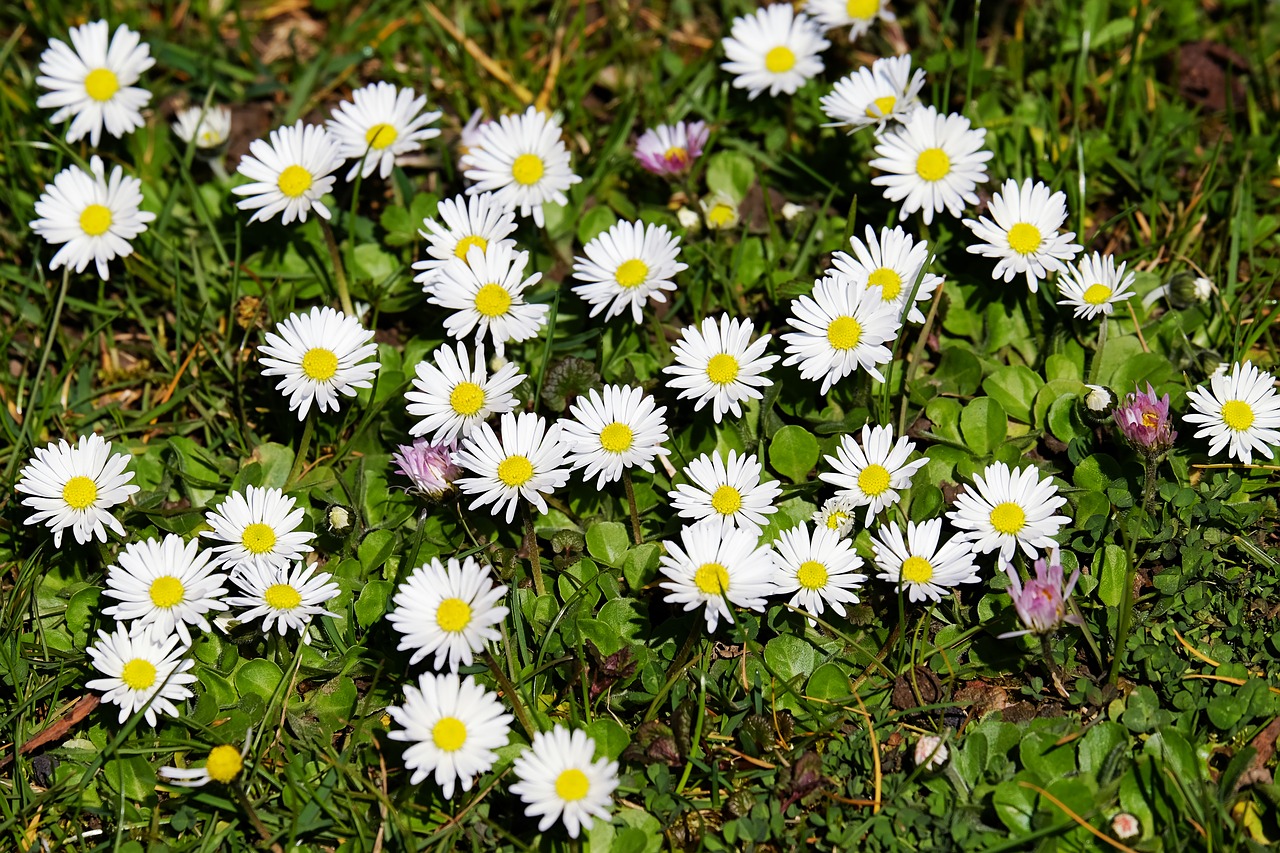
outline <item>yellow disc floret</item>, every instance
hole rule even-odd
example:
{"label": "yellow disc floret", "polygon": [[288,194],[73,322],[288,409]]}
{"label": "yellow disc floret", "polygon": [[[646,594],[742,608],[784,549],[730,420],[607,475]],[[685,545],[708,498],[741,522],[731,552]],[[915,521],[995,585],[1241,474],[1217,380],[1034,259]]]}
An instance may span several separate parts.
{"label": "yellow disc floret", "polygon": [[951,170],[951,162],[949,156],[940,148],[928,148],[918,156],[916,167],[916,173],[923,180],[933,182],[940,180],[948,175]]}
{"label": "yellow disc floret", "polygon": [[291,610],[298,607],[302,601],[301,595],[296,588],[289,584],[283,583],[277,583],[267,588],[263,596],[266,604],[274,610]]}
{"label": "yellow disc floret", "polygon": [[212,780],[225,784],[233,780],[241,771],[243,764],[242,756],[235,747],[225,744],[214,747],[211,751],[206,763],[206,771]]}
{"label": "yellow disc floret", "polygon": [[86,93],[94,100],[100,102],[105,102],[111,99],[121,87],[117,75],[106,67],[94,69],[87,74],[84,83]]}
{"label": "yellow disc floret", "polygon": [[149,596],[152,603],[157,607],[166,609],[175,606],[183,601],[185,596],[185,588],[181,581],[173,576],[165,575],[157,578],[152,582],[149,588]]}
{"label": "yellow disc floret", "polygon": [[534,475],[534,470],[530,460],[520,455],[512,455],[503,460],[498,466],[497,471],[498,479],[508,487],[518,487],[528,482]]}
{"label": "yellow disc floret", "polygon": [[1001,534],[1013,535],[1022,530],[1026,522],[1025,511],[1015,502],[1002,502],[994,507],[990,514],[990,521],[994,529]]}
{"label": "yellow disc floret", "polygon": [[289,198],[298,198],[310,188],[313,182],[313,175],[306,169],[296,164],[286,167],[280,174],[277,181],[279,191]]}
{"label": "yellow disc floret", "polygon": [[463,631],[470,623],[472,618],[472,608],[468,603],[458,598],[445,598],[439,605],[436,612],[436,621],[441,630],[452,633]]}
{"label": "yellow disc floret", "polygon": [[62,491],[62,498],[69,507],[75,510],[85,510],[95,502],[97,497],[97,486],[93,479],[83,475],[71,477],[65,484]]}
{"label": "yellow disc floret", "polygon": [[323,348],[317,347],[308,350],[302,358],[301,367],[304,374],[309,378],[318,382],[323,382],[332,379],[337,372],[339,364],[338,358],[333,351]]}
{"label": "yellow disc floret", "polygon": [[701,565],[695,573],[694,580],[695,584],[700,591],[706,595],[719,596],[728,591],[729,587],[729,576],[726,568],[721,564],[712,562]]}
{"label": "yellow disc floret", "polygon": [[89,236],[100,236],[106,233],[114,222],[110,209],[100,204],[90,204],[84,208],[80,216],[79,223],[82,231]]}

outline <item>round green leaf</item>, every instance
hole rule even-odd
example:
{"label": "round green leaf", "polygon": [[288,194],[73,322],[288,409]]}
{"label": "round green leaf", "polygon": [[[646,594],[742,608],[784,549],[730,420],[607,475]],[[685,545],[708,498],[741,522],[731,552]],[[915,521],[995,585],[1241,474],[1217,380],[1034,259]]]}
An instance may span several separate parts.
{"label": "round green leaf", "polygon": [[774,470],[795,482],[802,482],[817,463],[819,455],[819,447],[817,439],[808,430],[796,425],[788,425],[777,431],[770,442],[768,452],[770,464]]}
{"label": "round green leaf", "polygon": [[624,727],[612,718],[606,717],[600,717],[586,727],[586,732],[596,743],[596,758],[602,757],[612,760],[616,760],[630,743],[630,735]]}
{"label": "round green leaf", "polygon": [[621,568],[630,545],[630,541],[626,526],[618,522],[597,522],[588,529],[586,536],[586,542],[589,554],[596,560],[614,568]]}
{"label": "round green leaf", "polygon": [[960,428],[966,444],[978,456],[987,456],[1005,441],[1008,429],[1008,419],[1004,408],[998,401],[990,397],[978,397],[970,402],[963,410],[960,417]]}
{"label": "round green leaf", "polygon": [[1024,423],[1032,423],[1032,407],[1036,394],[1044,384],[1040,377],[1024,365],[1006,365],[997,369],[983,381],[982,388],[991,397],[1000,403],[1008,415]]}
{"label": "round green leaf", "polygon": [[829,662],[818,667],[813,673],[808,682],[806,693],[809,697],[830,701],[836,701],[846,699],[851,695],[851,686],[848,676],[842,668],[833,662]]}
{"label": "round green leaf", "polygon": [[234,681],[237,692],[242,696],[256,694],[269,700],[283,677],[280,667],[273,662],[265,659],[256,659],[245,662],[234,674]]}

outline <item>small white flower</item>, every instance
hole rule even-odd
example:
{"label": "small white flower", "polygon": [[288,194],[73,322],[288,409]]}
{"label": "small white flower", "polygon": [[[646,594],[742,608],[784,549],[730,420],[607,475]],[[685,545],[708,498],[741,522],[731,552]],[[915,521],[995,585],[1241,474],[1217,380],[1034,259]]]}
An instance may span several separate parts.
{"label": "small white flower", "polygon": [[396,590],[388,620],[401,636],[397,650],[413,650],[410,665],[434,653],[433,666],[437,669],[447,668],[455,673],[459,665],[472,665],[474,653],[483,650],[485,642],[499,642],[500,634],[496,627],[510,611],[499,604],[509,589],[494,582],[491,572],[470,555],[461,560],[449,558],[445,564],[436,558],[412,571]]}
{"label": "small white flower", "polygon": [[861,368],[882,383],[886,380],[877,367],[892,361],[892,351],[885,344],[894,340],[901,326],[895,304],[884,301],[879,292],[839,275],[824,277],[816,282],[812,294],[792,301],[789,323],[796,331],[782,335],[788,356],[783,365],[799,365],[801,377],[810,381],[822,381],[820,393],[825,395],[835,383]]}
{"label": "small white flower", "polygon": [[1019,547],[1029,557],[1036,557],[1037,551],[1056,546],[1054,538],[1069,519],[1053,512],[1066,503],[1066,499],[1057,494],[1057,487],[1050,476],[1041,480],[1038,470],[1031,466],[1021,470],[1011,469],[1001,461],[987,466],[982,475],[974,475],[974,487],[966,487],[957,497],[954,510],[946,515],[973,545],[973,550],[983,554],[998,550],[1001,559],[1010,560]]}
{"label": "small white flower", "polygon": [[884,57],[873,62],[871,66],[860,68],[836,83],[832,92],[821,99],[822,110],[833,121],[827,127],[847,127],[851,133],[865,127],[883,128],[890,120],[902,122],[920,105],[919,93],[925,83],[925,72],[921,69],[911,72],[911,55],[897,57]]}
{"label": "small white flower", "polygon": [[811,519],[817,527],[832,531],[842,537],[847,536],[854,524],[857,505],[849,498],[842,495],[837,495],[824,503],[820,509],[815,512]]}
{"label": "small white flower", "polygon": [[[717,191],[700,198],[699,203],[708,228],[712,230],[725,230],[734,228],[740,223],[739,200],[721,191]],[[688,228],[692,227],[687,215],[681,224]],[[697,224],[695,213],[693,224]]]}
{"label": "small white flower", "polygon": [[487,375],[483,344],[476,348],[473,362],[464,343],[457,343],[455,352],[447,343],[433,353],[431,362],[423,361],[417,365],[413,385],[416,390],[405,393],[408,414],[421,419],[408,432],[415,437],[431,433],[431,440],[438,443],[466,437],[479,424],[496,414],[504,414],[513,410],[518,402],[510,392],[528,378],[512,363],[507,363],[491,376]]}
{"label": "small white flower", "polygon": [[804,10],[815,18],[826,29],[850,26],[847,39],[852,42],[866,34],[877,19],[889,22],[895,21],[896,17],[888,7],[888,0],[806,0]]}
{"label": "small white flower", "polygon": [[700,226],[701,219],[697,212],[687,207],[681,207],[676,213],[678,224],[687,230]]}
{"label": "small white flower", "polygon": [[[821,616],[827,606],[841,616],[846,616],[845,603],[858,603],[860,599],[854,590],[866,580],[866,575],[856,572],[863,564],[862,558],[853,550],[852,542],[833,530],[821,527],[815,528],[811,535],[807,524],[803,523],[782,533],[773,544],[772,558],[775,572],[773,581],[777,592],[783,594],[794,593],[789,603],[804,610],[812,616]],[[817,624],[811,617],[810,624]]]}
{"label": "small white flower", "polygon": [[248,565],[239,568],[232,579],[246,595],[228,597],[227,602],[231,606],[248,608],[237,616],[240,622],[246,623],[261,618],[263,632],[270,633],[273,628],[282,636],[292,628],[303,632],[303,643],[311,641],[305,630],[314,616],[324,615],[339,619],[339,615],[324,608],[326,602],[339,594],[339,587],[332,580],[332,575],[298,562],[291,570],[287,567]]}
{"label": "small white flower", "polygon": [[1067,216],[1065,192],[1053,193],[1042,183],[1028,179],[1020,185],[1015,181],[1006,179],[1000,191],[994,194],[989,205],[993,220],[983,216],[977,220],[965,219],[964,223],[982,243],[968,246],[967,252],[999,260],[991,274],[994,279],[1010,282],[1019,274],[1025,274],[1031,293],[1037,292],[1039,282],[1047,277],[1050,272],[1065,271],[1068,263],[1082,250],[1081,246],[1071,242],[1075,232],[1058,233],[1058,229],[1065,223]]}
{"label": "small white flower", "polygon": [[250,144],[250,154],[243,156],[237,171],[252,182],[234,187],[232,193],[247,197],[236,203],[240,210],[255,210],[249,221],[266,221],[279,213],[284,226],[297,219],[304,223],[312,210],[327,221],[332,215],[320,199],[331,191],[337,179],[332,175],[344,162],[338,145],[322,125],[305,125],[301,120],[291,127],[282,127],[270,132],[268,141],[257,139]]}
{"label": "small white flower", "polygon": [[357,388],[368,388],[381,363],[363,361],[377,352],[377,344],[370,343],[374,333],[363,328],[358,320],[326,306],[311,308],[307,314],[295,313],[279,323],[275,332],[266,334],[266,344],[259,347],[261,362],[266,368],[261,375],[284,377],[275,387],[289,397],[290,411],[297,410],[299,420],[304,419],[314,401],[320,412],[339,410],[339,394],[354,398]]}
{"label": "small white flower", "polygon": [[232,119],[231,110],[225,106],[211,105],[206,109],[203,105],[189,107],[178,112],[172,127],[174,132],[183,142],[195,144],[198,149],[215,148],[225,143],[230,134]]}
{"label": "small white flower", "polygon": [[695,399],[694,412],[699,411],[709,402],[713,402],[713,418],[718,424],[729,411],[736,417],[742,417],[741,400],[762,398],[762,389],[773,383],[764,375],[780,357],[765,354],[772,335],[764,335],[754,342],[750,342],[754,327],[750,319],[739,319],[721,315],[718,326],[715,319],[708,317],[703,320],[701,327],[689,326],[682,331],[681,339],[672,346],[675,363],[662,370],[676,378],[667,381],[669,387],[681,389],[677,399]]}
{"label": "small white flower", "polygon": [[1280,398],[1275,389],[1275,376],[1247,362],[1231,364],[1230,373],[1222,370],[1211,376],[1209,389],[1199,386],[1189,392],[1188,399],[1195,412],[1183,417],[1187,422],[1200,425],[1194,437],[1209,439],[1209,453],[1215,457],[1226,447],[1229,456],[1250,465],[1255,450],[1267,459],[1275,458],[1274,448],[1280,445]]}
{"label": "small white flower", "polygon": [[939,544],[942,519],[930,519],[918,525],[908,521],[905,536],[896,522],[890,522],[874,533],[871,543],[877,568],[881,570],[876,576],[897,586],[898,591],[906,591],[911,602],[919,602],[928,599],[937,602],[954,587],[963,583],[978,583],[980,579],[970,543],[961,535]]}
{"label": "small white flower", "polygon": [[941,277],[923,270],[929,259],[928,246],[925,241],[917,242],[899,226],[881,230],[878,239],[874,228],[867,226],[865,232],[867,240],[865,244],[855,235],[849,239],[854,255],[839,251],[832,254],[833,267],[827,271],[828,275],[838,273],[858,284],[877,289],[882,300],[895,308],[895,316],[901,320],[902,310],[915,287],[914,301],[906,318],[907,322],[922,324],[926,318],[919,305],[930,301],[937,289],[945,281]]}
{"label": "small white flower", "polygon": [[668,579],[659,585],[670,592],[663,599],[668,603],[681,605],[686,612],[703,608],[708,632],[714,632],[722,615],[731,624],[735,621],[728,604],[763,612],[767,597],[775,591],[772,581],[773,567],[770,547],[759,545],[758,535],[750,531],[723,527],[713,520],[683,527],[679,543],[670,540],[663,543],[667,553],[660,558],[660,570]]}
{"label": "small white flower", "polygon": [[822,35],[822,30],[813,19],[802,13],[796,14],[789,3],[776,3],[757,10],[753,14],[734,18],[729,36],[721,40],[727,60],[720,67],[734,76],[733,87],[748,90],[748,98],[752,100],[767,89],[770,95],[792,94],[810,79],[822,73],[824,66],[820,55],[830,44]]}
{"label": "small white flower", "polygon": [[596,748],[595,741],[580,730],[570,731],[557,723],[551,732],[538,732],[531,744],[514,762],[513,769],[518,781],[508,789],[526,804],[525,814],[529,817],[540,817],[539,832],[547,831],[557,820],[562,820],[570,836],[576,839],[581,830],[591,830],[596,818],[608,821],[612,805],[612,795],[619,783],[617,762],[605,759],[593,760]]}
{"label": "small white flower", "polygon": [[1085,397],[1085,405],[1092,413],[1105,414],[1109,409],[1114,408],[1116,401],[1115,395],[1105,386],[1086,384],[1089,392]]}
{"label": "small white flower", "polygon": [[166,766],[158,769],[157,774],[161,781],[180,787],[193,788],[202,787],[212,782],[227,784],[234,780],[241,772],[249,747],[250,740],[247,735],[241,750],[230,744],[222,744],[214,747],[210,750],[204,767],[194,768],[182,768]]}
{"label": "small white flower", "polygon": [[133,254],[131,241],[147,230],[147,224],[155,219],[155,214],[139,210],[143,198],[140,179],[124,176],[120,166],[114,167],[108,182],[102,159],[95,154],[90,160],[90,173],[75,165],[68,166],[56,175],[52,184],[46,186],[35,206],[38,219],[30,222],[30,227],[49,244],[61,246],[50,262],[50,270],[65,266],[81,273],[92,261],[100,278],[109,279],[109,260]]}
{"label": "small white flower", "polygon": [[518,210],[522,217],[532,216],[538,228],[545,225],[543,205],[552,202],[562,206],[569,203],[565,191],[582,179],[570,169],[568,151],[561,138],[562,131],[558,122],[531,106],[521,115],[505,115],[478,128],[478,142],[462,155],[460,163],[466,178],[478,182],[466,191],[471,195],[492,191],[496,202],[511,210]]}
{"label": "small white flower", "polygon": [[692,460],[684,471],[684,476],[691,482],[678,484],[669,494],[674,509],[683,517],[696,522],[709,519],[722,524],[726,531],[733,528],[743,529],[757,535],[768,522],[767,516],[778,511],[773,502],[781,493],[781,486],[775,481],[761,481],[763,466],[755,455],[739,456],[735,450],[729,450],[727,462],[718,455],[704,454]]}
{"label": "small white flower", "polygon": [[440,130],[426,126],[441,118],[441,111],[423,112],[428,99],[409,88],[400,89],[390,83],[383,81],[353,91],[351,101],[340,102],[326,125],[337,144],[342,157],[356,161],[346,176],[346,181],[353,181],[357,174],[366,179],[376,171],[383,180],[390,176],[397,157],[422,149],[422,143],[440,135]]}
{"label": "small white flower", "polygon": [[919,209],[926,224],[932,223],[934,214],[945,209],[953,216],[961,217],[965,204],[977,204],[976,185],[987,180],[985,164],[994,154],[983,149],[986,129],[972,129],[968,119],[958,114],[939,115],[932,106],[922,106],[913,111],[901,126],[883,135],[875,147],[878,157],[870,162],[871,167],[886,173],[872,179],[872,185],[883,186],[886,200],[903,202],[898,216],[901,221]]}
{"label": "small white flower", "polygon": [[789,202],[783,204],[780,212],[784,220],[789,222],[793,220],[804,213],[806,209],[804,206]]}
{"label": "small white flower", "polygon": [[678,261],[680,237],[671,235],[665,226],[626,221],[617,223],[606,232],[602,232],[584,246],[585,257],[575,257],[574,278],[586,283],[572,287],[574,292],[591,305],[590,316],[594,317],[605,310],[605,322],[621,314],[629,307],[634,321],[639,324],[643,319],[642,308],[650,299],[664,304],[667,300],[664,291],[675,292],[676,286],[672,278],[688,266]]}
{"label": "small white flower", "polygon": [[429,241],[425,251],[431,257],[414,263],[413,268],[420,271],[414,280],[422,286],[425,293],[430,294],[435,280],[446,265],[456,259],[466,263],[469,250],[474,245],[486,253],[490,246],[503,245],[514,251],[517,243],[509,237],[517,228],[514,213],[497,203],[492,193],[467,196],[462,195],[440,201],[437,208],[438,214],[443,223],[431,218],[425,219],[419,234]]}
{"label": "small white flower", "polygon": [[125,529],[110,512],[110,508],[123,502],[140,488],[132,484],[133,472],[126,470],[130,457],[126,454],[111,454],[112,445],[96,433],[80,437],[74,446],[63,440],[35,450],[35,456],[22,469],[15,489],[27,496],[20,502],[37,511],[25,521],[28,525],[43,524],[53,531],[54,548],[61,548],[63,531],[70,527],[77,542],[84,545],[96,536],[102,543],[107,541],[106,527],[124,537]]}
{"label": "small white flower", "polygon": [[1193,290],[1195,298],[1198,302],[1204,302],[1209,300],[1216,288],[1211,279],[1201,276],[1196,278],[1193,284]]}
{"label": "small white flower", "polygon": [[128,543],[117,559],[117,565],[108,566],[104,595],[121,602],[103,610],[104,615],[112,616],[119,622],[135,621],[129,630],[146,629],[158,640],[166,639],[176,631],[184,644],[190,645],[193,639],[187,624],[196,625],[206,631],[212,630],[205,614],[211,611],[224,611],[229,608],[221,599],[225,592],[226,575],[213,572],[217,564],[211,562],[211,552],[198,550],[198,541],[184,542],[181,536],[170,533],[161,540],[152,539]]}
{"label": "small white flower", "polygon": [[569,409],[573,419],[562,419],[562,439],[570,455],[569,462],[576,469],[583,469],[584,481],[596,477],[596,490],[603,489],[605,483],[620,479],[624,469],[639,467],[650,473],[654,471],[653,458],[670,453],[663,445],[668,438],[665,420],[665,407],[655,408],[654,400],[639,388],[607,385],[600,391],[591,388],[587,396],[580,396]]}
{"label": "small white flower", "polygon": [[835,470],[819,474],[820,479],[840,489],[838,495],[847,498],[856,507],[867,506],[865,524],[870,525],[874,517],[883,509],[899,501],[899,491],[910,487],[912,476],[929,461],[923,457],[911,462],[906,461],[917,445],[904,435],[895,444],[890,426],[873,426],[866,424],[862,429],[860,446],[851,435],[843,435],[835,456],[826,456],[825,460]]}
{"label": "small white flower", "polygon": [[410,784],[418,784],[432,774],[445,799],[452,799],[457,782],[463,791],[469,791],[476,776],[488,771],[497,760],[496,749],[507,745],[513,716],[507,713],[497,695],[486,689],[471,677],[461,678],[455,673],[440,675],[422,674],[416,687],[411,684],[404,687],[405,700],[402,706],[389,706],[386,711],[401,727],[390,731],[387,738],[411,744],[404,752],[405,767],[413,772]]}
{"label": "small white flower", "polygon": [[90,680],[85,685],[89,690],[104,691],[102,702],[121,705],[118,724],[124,724],[130,716],[145,708],[144,717],[149,725],[154,726],[159,715],[177,717],[181,714],[175,703],[192,697],[193,693],[186,685],[196,681],[196,676],[188,672],[193,666],[193,661],[184,657],[188,649],[176,634],[161,641],[144,632],[131,635],[123,625],[118,625],[113,634],[98,630],[98,640],[86,649],[93,666],[107,677]]}
{"label": "small white flower", "polygon": [[482,249],[477,245],[470,246],[466,261],[454,258],[441,268],[433,282],[429,301],[455,312],[444,320],[445,329],[451,337],[462,339],[474,332],[477,345],[489,334],[498,358],[503,357],[506,343],[524,341],[537,336],[547,321],[549,305],[526,303],[524,292],[541,280],[541,272],[524,278],[528,252],[516,252],[504,241]]}
{"label": "small white flower", "polygon": [[914,759],[916,766],[928,771],[937,771],[944,766],[949,757],[949,750],[941,737],[934,735],[925,734],[918,737],[914,750]]}
{"label": "small white flower", "polygon": [[1082,257],[1078,265],[1072,264],[1067,267],[1068,276],[1060,276],[1057,281],[1059,294],[1065,298],[1057,304],[1072,306],[1074,317],[1092,320],[1102,313],[1104,317],[1111,314],[1115,304],[1127,300],[1134,295],[1130,288],[1137,276],[1131,272],[1125,276],[1126,264],[1122,262],[1117,269],[1113,256],[1094,253]]}
{"label": "small white flower", "polygon": [[298,529],[304,518],[303,508],[295,508],[295,499],[286,495],[279,488],[261,488],[250,485],[242,492],[231,492],[220,505],[206,514],[206,522],[213,528],[200,534],[218,543],[212,549],[221,565],[232,570],[255,566],[265,569],[270,567],[283,568],[303,558],[309,551],[315,533]]}
{"label": "small white flower", "polygon": [[103,19],[69,29],[69,36],[74,48],[54,38],[41,56],[36,83],[49,91],[37,100],[37,108],[56,108],[50,122],[56,123],[72,118],[66,139],[71,144],[88,135],[92,147],[98,147],[104,126],[110,135],[120,138],[145,124],[141,112],[151,99],[151,93],[133,85],[156,62],[149,54],[149,45],[140,43],[140,35],[121,24],[109,38],[109,24]]}
{"label": "small white flower", "polygon": [[548,512],[544,496],[564,486],[569,478],[565,447],[560,439],[562,427],[558,422],[549,426],[543,418],[533,413],[506,414],[501,417],[501,437],[486,423],[482,423],[464,439],[454,459],[456,464],[477,476],[458,479],[456,484],[464,494],[478,496],[467,508],[474,509],[491,504],[493,515],[500,515],[505,507],[505,521],[511,523],[519,500],[523,498],[536,506],[540,513]]}

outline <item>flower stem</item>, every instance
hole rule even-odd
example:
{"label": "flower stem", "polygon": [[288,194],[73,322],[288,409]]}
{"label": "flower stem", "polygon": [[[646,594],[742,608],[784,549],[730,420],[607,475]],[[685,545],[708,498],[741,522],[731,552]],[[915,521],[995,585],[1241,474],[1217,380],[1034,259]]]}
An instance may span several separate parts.
{"label": "flower stem", "polygon": [[528,501],[522,501],[521,505],[524,521],[524,540],[522,549],[529,562],[536,594],[541,597],[546,591],[542,574],[532,513]]}
{"label": "flower stem", "polygon": [[341,252],[332,228],[328,221],[321,218],[319,222],[334,266],[334,276],[340,304],[344,313],[352,317],[356,316],[350,295]]}
{"label": "flower stem", "polygon": [[480,653],[510,704],[517,719],[525,730],[531,740],[539,731],[534,726],[515,686],[503,671],[498,662],[487,649]]}
{"label": "flower stem", "polygon": [[[15,449],[20,448],[24,443],[31,426],[32,407],[39,405],[39,393],[42,387],[46,368],[60,324],[60,320],[68,290],[70,267],[64,265],[64,273],[37,369],[33,379],[25,410],[22,415],[22,432]],[[22,456],[16,451],[11,457],[6,472],[6,479],[11,481],[14,467]]]}
{"label": "flower stem", "polygon": [[622,474],[622,479],[629,505],[631,523],[634,542],[637,546],[644,543],[644,538],[640,523],[633,484],[629,469],[623,467]]}
{"label": "flower stem", "polygon": [[1106,343],[1107,337],[1107,328],[1108,324],[1106,315],[1104,315],[1099,325],[1097,342],[1093,356],[1090,364],[1089,381],[1092,384],[1098,384],[1098,380],[1102,361],[1102,353]]}
{"label": "flower stem", "polygon": [[1125,585],[1118,617],[1116,637],[1112,653],[1111,668],[1108,681],[1113,685],[1117,683],[1127,638],[1132,629],[1134,600],[1134,585],[1137,568],[1135,554],[1130,551],[1126,541],[1126,556]]}
{"label": "flower stem", "polygon": [[1061,697],[1068,698],[1069,694],[1063,683],[1061,670],[1058,666],[1054,657],[1049,634],[1040,634],[1040,640],[1042,657],[1052,683]]}
{"label": "flower stem", "polygon": [[304,420],[304,428],[286,484],[286,490],[293,486],[302,476],[314,430],[314,416],[310,413]]}
{"label": "flower stem", "polygon": [[1151,511],[1151,505],[1155,495],[1157,475],[1160,459],[1152,454],[1145,454],[1144,459],[1145,476],[1144,481],[1142,506],[1144,514],[1149,516]]}

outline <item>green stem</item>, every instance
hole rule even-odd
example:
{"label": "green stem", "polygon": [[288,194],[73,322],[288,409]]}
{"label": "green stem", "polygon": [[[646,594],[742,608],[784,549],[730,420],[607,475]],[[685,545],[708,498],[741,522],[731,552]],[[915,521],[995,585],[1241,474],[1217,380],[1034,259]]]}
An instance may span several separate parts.
{"label": "green stem", "polygon": [[350,295],[341,252],[332,228],[328,221],[321,218],[319,222],[334,266],[334,276],[340,304],[344,313],[352,317],[356,316]]}
{"label": "green stem", "polygon": [[1105,314],[1099,326],[1096,348],[1091,361],[1089,375],[1089,380],[1090,384],[1098,384],[1098,379],[1102,361],[1102,353],[1106,343],[1107,337],[1107,329],[1108,323]]}
{"label": "green stem", "polygon": [[1134,600],[1133,587],[1137,569],[1135,555],[1126,546],[1126,560],[1125,583],[1122,600],[1118,616],[1117,632],[1114,646],[1112,650],[1112,662],[1108,680],[1113,686],[1118,681],[1125,645],[1132,628]]}
{"label": "green stem", "polygon": [[702,637],[705,620],[700,611],[693,616],[690,632],[683,646],[672,663],[668,670],[664,684],[652,701],[643,718],[643,722],[648,722],[656,718],[658,706],[674,685],[675,681],[683,671],[690,656],[696,642]]}
{"label": "green stem", "polygon": [[304,428],[285,487],[286,491],[300,480],[305,466],[310,444],[312,440],[314,429],[314,414],[309,414],[304,421]]}
{"label": "green stem", "polygon": [[530,565],[535,591],[538,596],[544,595],[546,591],[542,574],[532,513],[528,501],[522,501],[521,505],[524,521],[524,538],[523,549]]}
{"label": "green stem", "polygon": [[45,372],[58,329],[68,289],[70,268],[66,265],[52,316],[37,370],[32,382],[25,413],[23,414],[21,435],[9,462],[5,480],[12,480],[13,470],[22,455],[15,450],[24,446],[31,424],[32,407],[38,404],[38,397],[43,381]]}
{"label": "green stem", "polygon": [[644,543],[644,538],[640,523],[637,504],[632,480],[629,469],[623,467],[622,474],[622,479],[629,505],[631,523],[634,542],[637,546]]}
{"label": "green stem", "polygon": [[1158,468],[1160,459],[1154,455],[1148,453],[1144,458],[1145,473],[1142,505],[1144,514],[1149,516],[1151,511],[1151,505],[1155,495]]}
{"label": "green stem", "polygon": [[497,661],[487,649],[480,653],[491,672],[499,684],[500,688],[510,703],[516,717],[532,741],[538,730],[534,726],[515,686],[503,671]]}

